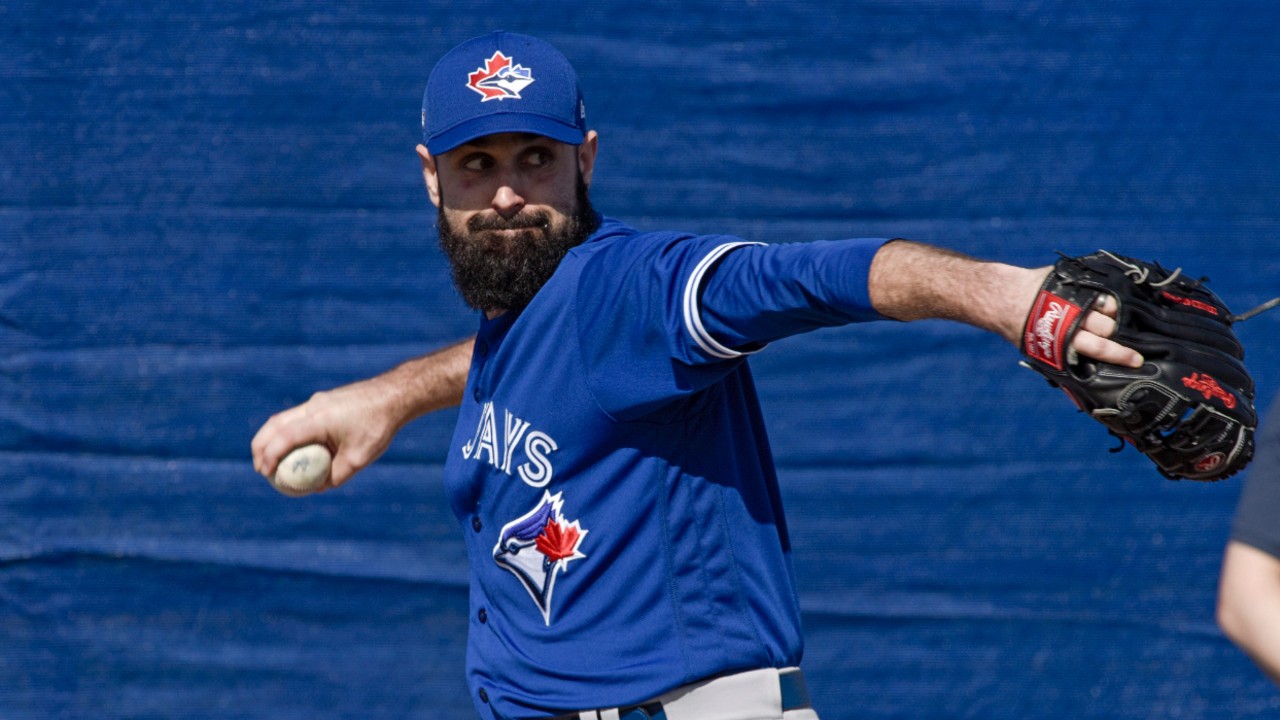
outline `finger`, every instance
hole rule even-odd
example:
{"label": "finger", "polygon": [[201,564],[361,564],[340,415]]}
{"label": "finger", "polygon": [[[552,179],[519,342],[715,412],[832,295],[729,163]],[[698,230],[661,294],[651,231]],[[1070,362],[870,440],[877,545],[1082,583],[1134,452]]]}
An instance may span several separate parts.
{"label": "finger", "polygon": [[1119,308],[1118,300],[1113,296],[1103,292],[1094,303],[1093,310],[1106,316],[1113,318],[1118,314]]}
{"label": "finger", "polygon": [[1104,315],[1100,310],[1088,313],[1082,325],[1082,329],[1086,331],[1104,338],[1108,338],[1114,335],[1118,325],[1113,316]]}
{"label": "finger", "polygon": [[316,401],[318,393],[306,402],[281,412],[272,417],[259,432],[261,439],[254,438],[262,450],[255,452],[255,466],[261,474],[269,478],[274,472],[279,461],[292,450],[310,443],[331,444],[327,435],[323,408]]}
{"label": "finger", "polygon": [[1081,330],[1072,340],[1072,348],[1079,354],[1102,362],[1134,368],[1141,367],[1144,362],[1143,356],[1136,351],[1113,341],[1090,332]]}
{"label": "finger", "polygon": [[276,432],[278,414],[269,418],[257,432],[251,442],[251,452],[255,471],[262,474],[263,460],[263,454],[267,445],[274,436]]}
{"label": "finger", "polygon": [[334,488],[339,487],[374,461],[381,454],[378,450],[371,448],[361,448],[352,443],[338,448],[333,460],[329,481]]}
{"label": "finger", "polygon": [[287,454],[298,448],[314,443],[327,444],[325,437],[309,424],[296,422],[280,428],[269,440],[263,449],[260,473],[269,478],[274,475],[279,464]]}
{"label": "finger", "polygon": [[272,479],[278,467],[279,463],[283,458],[293,447],[291,442],[277,434],[271,437],[263,449],[259,466],[259,473],[268,479]]}
{"label": "finger", "polygon": [[335,488],[340,486],[344,483],[359,470],[348,459],[345,453],[340,452],[334,459],[330,472],[330,476],[328,480],[326,489]]}
{"label": "finger", "polygon": [[308,414],[304,404],[278,413],[269,418],[255,435],[251,442],[251,451],[253,456],[255,470],[266,477],[274,472],[275,462],[279,460],[279,455],[269,462],[267,458],[267,450],[281,431]]}

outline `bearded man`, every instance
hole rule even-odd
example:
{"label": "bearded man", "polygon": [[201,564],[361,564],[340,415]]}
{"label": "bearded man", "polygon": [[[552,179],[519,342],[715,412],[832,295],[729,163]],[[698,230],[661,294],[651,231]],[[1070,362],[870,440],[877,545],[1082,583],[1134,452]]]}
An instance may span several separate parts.
{"label": "bearded man", "polygon": [[[774,340],[826,326],[885,319],[947,318],[982,327],[1018,344],[1031,305],[1048,271],[974,260],[949,251],[903,240],[866,239],[767,245],[724,235],[640,231],[594,211],[589,201],[599,137],[588,128],[581,92],[569,61],[547,43],[523,35],[496,33],[464,42],[441,59],[428,79],[423,108],[424,144],[417,147],[430,200],[437,206],[440,241],[462,298],[481,313],[476,338],[412,361],[375,378],[324,393],[267,421],[253,441],[255,467],[269,478],[290,448],[319,441],[336,452],[329,488],[340,486],[377,457],[404,423],[440,407],[461,405],[444,472],[445,489],[467,544],[471,578],[467,679],[477,711],[484,718],[816,719],[799,667],[803,645],[789,539],[770,449],[747,358]],[[1139,354],[1112,341],[1114,305],[1091,312],[1072,346],[1083,356],[1136,367]]]}

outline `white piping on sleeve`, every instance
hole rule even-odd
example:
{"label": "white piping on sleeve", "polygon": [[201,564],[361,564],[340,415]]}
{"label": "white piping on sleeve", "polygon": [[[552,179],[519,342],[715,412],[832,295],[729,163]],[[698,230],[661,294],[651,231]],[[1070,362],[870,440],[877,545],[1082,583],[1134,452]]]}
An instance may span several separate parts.
{"label": "white piping on sleeve", "polygon": [[705,275],[718,260],[727,253],[739,247],[751,245],[765,245],[765,243],[744,241],[724,244],[716,247],[696,265],[686,284],[683,299],[683,312],[686,329],[699,347],[709,355],[723,359],[732,359],[748,354],[726,347],[713,338],[702,324],[699,292]]}

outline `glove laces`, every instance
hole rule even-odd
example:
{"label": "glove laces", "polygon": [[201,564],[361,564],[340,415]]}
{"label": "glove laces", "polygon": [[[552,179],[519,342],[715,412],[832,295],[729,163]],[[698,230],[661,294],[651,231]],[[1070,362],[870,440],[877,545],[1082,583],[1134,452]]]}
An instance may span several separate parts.
{"label": "glove laces", "polygon": [[1231,323],[1244,321],[1280,305],[1280,297],[1277,297],[1261,304],[1243,313],[1237,314],[1230,316]]}
{"label": "glove laces", "polygon": [[[1117,264],[1126,268],[1125,273],[1135,284],[1142,284],[1148,281],[1150,270],[1129,262],[1106,250],[1098,250],[1101,254],[1105,255]],[[1180,275],[1183,270],[1179,267],[1171,272],[1168,277],[1161,281],[1147,283],[1154,287],[1163,287],[1173,283]]]}
{"label": "glove laces", "polygon": [[[1098,250],[1101,254],[1105,255],[1117,264],[1125,268],[1124,272],[1136,285],[1146,282],[1152,287],[1164,287],[1174,282],[1181,275],[1181,267],[1174,269],[1167,278],[1158,282],[1148,282],[1150,270],[1126,261],[1122,258],[1106,250]],[[1228,316],[1229,322],[1234,323],[1247,320],[1280,305],[1280,297],[1276,297],[1245,312]]]}

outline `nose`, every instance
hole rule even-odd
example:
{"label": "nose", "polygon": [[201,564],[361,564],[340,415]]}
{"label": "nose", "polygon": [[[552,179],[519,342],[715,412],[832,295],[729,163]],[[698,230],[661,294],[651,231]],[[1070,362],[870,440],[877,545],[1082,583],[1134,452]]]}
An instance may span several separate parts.
{"label": "nose", "polygon": [[503,184],[496,192],[492,201],[492,208],[505,219],[509,219],[517,214],[525,205],[525,200],[511,184]]}

